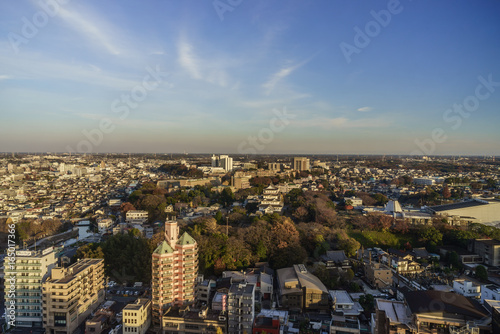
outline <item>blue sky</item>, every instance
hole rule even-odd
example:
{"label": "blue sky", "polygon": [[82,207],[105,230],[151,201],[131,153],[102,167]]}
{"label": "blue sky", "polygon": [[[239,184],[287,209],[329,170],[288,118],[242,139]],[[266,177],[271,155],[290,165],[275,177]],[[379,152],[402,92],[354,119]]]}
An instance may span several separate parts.
{"label": "blue sky", "polygon": [[[500,20],[500,5],[498,1],[253,1],[75,1],[77,0],[0,1],[0,151],[182,152],[231,153],[327,153],[491,155],[500,155],[500,84]],[[469,112],[447,111],[453,104],[471,103]],[[274,123],[277,112],[292,115],[283,123]],[[159,69],[161,82],[155,82],[150,72]],[[121,98],[136,95],[127,107]],[[480,78],[494,83],[484,88]],[[482,98],[475,97],[478,88]]]}

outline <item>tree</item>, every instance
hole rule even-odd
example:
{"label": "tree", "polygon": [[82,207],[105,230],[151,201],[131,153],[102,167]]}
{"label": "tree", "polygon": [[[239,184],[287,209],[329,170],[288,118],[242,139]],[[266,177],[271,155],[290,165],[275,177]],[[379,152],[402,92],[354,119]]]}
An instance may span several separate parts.
{"label": "tree", "polygon": [[137,209],[129,202],[125,202],[121,204],[120,209],[123,213],[125,215],[128,211],[135,210]]}
{"label": "tree", "polygon": [[442,194],[443,196],[443,198],[447,199],[451,197],[451,194],[450,189],[449,189],[447,184],[445,184],[443,188]]}
{"label": "tree", "polygon": [[219,198],[220,203],[226,207],[233,203],[235,199],[235,197],[230,187],[227,187],[223,189],[220,195],[220,200]]}
{"label": "tree", "polygon": [[476,267],[476,269],[475,273],[477,278],[483,281],[489,280],[488,279],[488,275],[487,270],[484,266],[480,265]]}

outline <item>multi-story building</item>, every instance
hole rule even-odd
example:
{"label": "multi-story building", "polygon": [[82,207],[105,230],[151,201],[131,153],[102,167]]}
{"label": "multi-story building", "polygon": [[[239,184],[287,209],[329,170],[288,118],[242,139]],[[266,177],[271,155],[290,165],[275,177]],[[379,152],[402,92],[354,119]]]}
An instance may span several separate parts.
{"label": "multi-story building", "polygon": [[[5,261],[4,266],[4,281],[6,286],[5,291],[5,302],[6,310],[14,301],[15,309],[15,327],[43,327],[42,308],[42,282],[46,280],[49,276],[52,268],[56,266],[56,261],[55,254],[52,247],[42,251],[30,251],[22,250],[16,252],[15,263],[11,266],[9,262]],[[11,298],[9,291],[9,285],[15,280],[15,297]]]}
{"label": "multi-story building", "polygon": [[365,275],[370,284],[378,288],[384,288],[392,286],[392,273],[391,269],[387,266],[381,263],[376,262],[372,263],[371,261],[365,265]]}
{"label": "multi-story building", "polygon": [[129,224],[142,224],[148,221],[148,212],[143,210],[131,210],[126,213],[126,222]]}
{"label": "multi-story building", "polygon": [[43,322],[47,334],[73,333],[77,328],[104,300],[105,294],[104,285],[105,281],[104,274],[104,259],[82,259],[67,268],[56,267],[52,269],[51,276],[42,284],[43,300]]}
{"label": "multi-story building", "polygon": [[500,286],[499,286],[495,284],[489,284],[485,285],[481,285],[481,303],[483,303],[484,305],[485,300],[495,300],[500,301]]}
{"label": "multi-story building", "polygon": [[268,163],[268,169],[272,171],[281,171],[283,168],[284,167],[282,163],[275,162],[273,163]]}
{"label": "multi-story building", "polygon": [[127,334],[131,333],[138,334],[143,334],[147,331],[151,324],[151,301],[148,299],[139,298],[134,302],[126,305],[122,311],[123,317],[123,334]]}
{"label": "multi-story building", "polygon": [[283,201],[280,193],[278,188],[277,188],[272,185],[267,186],[263,191],[262,199],[258,207],[260,211],[268,213],[276,212],[281,213],[283,206]]}
{"label": "multi-story building", "polygon": [[484,264],[491,266],[500,266],[500,241],[492,239],[474,239],[469,245],[468,250],[482,257],[484,261]]}
{"label": "multi-story building", "polygon": [[228,333],[234,333],[241,334],[245,332],[249,334],[252,330],[252,326],[254,318],[255,288],[255,284],[241,283],[236,283],[231,285],[228,295]]}
{"label": "multi-story building", "polygon": [[487,333],[491,327],[488,311],[478,303],[474,302],[470,299],[453,292],[447,292],[431,290],[425,291],[409,291],[404,294],[405,300],[411,312],[412,323],[415,333]]}
{"label": "multi-story building", "polygon": [[468,297],[478,299],[481,297],[481,286],[471,281],[463,279],[457,279],[453,281],[453,290],[457,293],[466,297]]}
{"label": "multi-story building", "polygon": [[293,165],[293,169],[299,171],[306,171],[310,170],[310,161],[308,158],[304,157],[294,157]]}
{"label": "multi-story building", "polygon": [[198,268],[197,242],[186,232],[179,237],[179,228],[176,220],[167,220],[165,223],[165,239],[154,251],[152,257],[152,299],[153,321],[154,325],[161,325],[161,317],[170,306],[188,304],[194,302],[194,291]]}
{"label": "multi-story building", "polygon": [[204,333],[215,334],[218,332],[227,333],[227,318],[219,311],[209,310],[206,305],[199,309],[192,309],[187,305],[180,307],[175,306],[168,309],[162,318],[162,334],[193,333],[191,334]]}
{"label": "multi-story building", "polygon": [[106,232],[113,224],[113,220],[109,218],[105,219],[102,219],[98,220],[98,229],[101,234]]}
{"label": "multi-story building", "polygon": [[375,308],[375,312],[372,316],[372,333],[381,334],[398,334],[415,333],[415,327],[412,323],[411,312],[408,306],[402,301],[391,301],[383,299],[376,299]]}
{"label": "multi-story building", "polygon": [[330,325],[330,334],[360,334],[360,324],[358,318],[349,318],[344,316],[332,315],[332,319]]}
{"label": "multi-story building", "polygon": [[226,155],[221,155],[220,158],[220,167],[224,169],[225,171],[229,171],[233,170],[233,158],[229,157]]}
{"label": "multi-story building", "polygon": [[330,309],[330,303],[329,292],[322,282],[315,276],[309,272],[303,264],[299,264],[292,267],[279,269],[277,271],[279,303],[282,308],[292,311],[306,312],[307,311],[324,311]]}
{"label": "multi-story building", "polygon": [[213,155],[211,159],[211,167],[215,168],[219,167],[224,169],[226,171],[231,171],[233,168],[233,159],[227,156],[228,155],[223,155],[217,156]]}
{"label": "multi-story building", "polygon": [[195,288],[195,293],[196,301],[199,302],[203,303],[208,306],[210,300],[211,292],[215,290],[216,285],[216,281],[215,281],[211,279],[207,279],[203,280],[203,275],[200,276],[202,277],[198,277],[198,279]]}

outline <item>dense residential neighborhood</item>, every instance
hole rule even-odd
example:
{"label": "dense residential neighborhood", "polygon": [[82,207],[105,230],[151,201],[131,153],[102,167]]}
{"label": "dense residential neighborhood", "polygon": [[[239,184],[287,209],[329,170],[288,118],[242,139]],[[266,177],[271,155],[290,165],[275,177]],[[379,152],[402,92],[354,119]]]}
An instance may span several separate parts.
{"label": "dense residential neighborhood", "polygon": [[5,250],[2,256],[2,330],[18,334],[30,328],[41,333],[391,333],[497,333],[500,329],[500,175],[500,163],[493,157],[357,156],[257,156],[141,154],[109,154],[82,155],[48,154],[0,154],[0,242]]}

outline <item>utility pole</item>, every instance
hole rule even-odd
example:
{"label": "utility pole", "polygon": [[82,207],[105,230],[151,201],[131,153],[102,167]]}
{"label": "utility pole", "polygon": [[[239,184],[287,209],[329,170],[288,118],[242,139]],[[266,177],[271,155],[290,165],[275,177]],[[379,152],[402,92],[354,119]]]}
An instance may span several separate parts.
{"label": "utility pole", "polygon": [[226,234],[228,238],[228,219],[230,218],[226,217]]}

